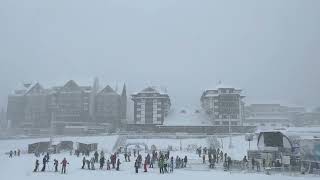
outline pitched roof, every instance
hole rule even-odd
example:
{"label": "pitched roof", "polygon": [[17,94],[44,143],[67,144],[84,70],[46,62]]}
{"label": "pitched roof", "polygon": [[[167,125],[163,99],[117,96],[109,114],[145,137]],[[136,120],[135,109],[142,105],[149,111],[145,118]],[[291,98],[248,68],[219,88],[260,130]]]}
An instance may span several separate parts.
{"label": "pitched roof", "polygon": [[106,87],[99,92],[99,94],[103,94],[112,93],[117,94],[108,84]]}
{"label": "pitched roof", "polygon": [[37,83],[35,84],[29,88],[25,94],[27,95],[28,94],[39,94],[43,92],[44,90],[44,88],[39,84],[41,83]]}
{"label": "pitched roof", "polygon": [[60,90],[61,91],[82,91],[82,90],[75,81],[71,80],[67,82]]}

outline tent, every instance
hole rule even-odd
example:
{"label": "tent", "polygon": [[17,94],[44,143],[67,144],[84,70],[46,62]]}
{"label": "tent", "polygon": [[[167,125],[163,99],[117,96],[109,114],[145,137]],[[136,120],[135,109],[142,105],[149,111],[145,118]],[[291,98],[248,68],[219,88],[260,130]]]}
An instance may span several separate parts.
{"label": "tent", "polygon": [[39,142],[31,144],[28,145],[28,153],[35,153],[35,152],[39,153],[48,152],[50,146],[50,142],[49,141],[47,142]]}
{"label": "tent", "polygon": [[89,151],[89,152],[93,151],[97,151],[98,147],[98,144],[96,143],[87,144],[78,142],[77,145],[77,150],[80,152],[85,152]]}

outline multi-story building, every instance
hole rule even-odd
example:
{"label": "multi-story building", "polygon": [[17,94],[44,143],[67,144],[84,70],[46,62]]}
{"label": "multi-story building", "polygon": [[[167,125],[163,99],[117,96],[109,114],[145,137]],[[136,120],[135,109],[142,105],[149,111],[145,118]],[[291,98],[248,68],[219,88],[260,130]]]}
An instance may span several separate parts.
{"label": "multi-story building", "polygon": [[50,100],[50,105],[49,105],[51,112],[52,119],[51,122],[51,127],[56,131],[54,132],[59,134],[64,133],[64,129],[66,128],[78,126],[87,126],[90,122],[89,107],[91,88],[90,86],[80,86],[70,79],[64,86],[60,87],[54,87],[52,91],[49,96]]}
{"label": "multi-story building", "polygon": [[243,98],[246,97],[242,95],[242,90],[234,88],[229,86],[225,86],[220,83],[216,88],[212,89],[205,90],[202,95],[200,101],[201,101],[201,105],[205,112],[208,114],[214,125],[219,126],[228,126],[230,121],[230,126],[241,126],[244,118],[244,105]]}
{"label": "multi-story building", "polygon": [[29,83],[25,83],[22,87],[15,91],[10,95],[8,97],[7,114],[7,118],[9,126],[13,128],[34,128],[47,127],[49,122],[47,100],[47,91],[38,83],[33,84]]}
{"label": "multi-story building", "polygon": [[285,128],[289,127],[293,125],[293,120],[296,115],[300,113],[305,112],[305,109],[301,107],[293,107],[283,106],[279,104],[251,104],[250,106],[246,106],[245,108],[246,116],[244,124],[247,125],[251,126],[255,126],[259,129],[268,129],[281,128]]}
{"label": "multi-story building", "polygon": [[138,93],[132,95],[132,99],[134,102],[134,123],[137,124],[153,124],[158,125],[163,124],[165,118],[168,114],[170,109],[171,103],[168,94],[155,87],[147,87],[147,88]]}
{"label": "multi-story building", "polygon": [[104,89],[97,93],[95,102],[95,118],[98,124],[109,124],[113,126],[115,128],[119,128],[123,119],[126,118],[126,103],[127,99],[126,94],[126,88],[124,84],[123,90],[121,95],[114,91],[110,86],[106,86]]}
{"label": "multi-story building", "polygon": [[300,113],[296,115],[293,121],[293,124],[298,127],[320,127],[320,112],[315,111],[313,112],[308,112]]}
{"label": "multi-story building", "polygon": [[74,81],[70,79],[64,86],[54,87],[49,89],[45,89],[38,83],[33,84],[27,83],[13,93],[8,96],[7,117],[8,123],[10,127],[20,129],[51,128],[52,132],[57,134],[61,134],[72,131],[75,129],[79,129],[83,130],[88,129],[93,129],[98,126],[100,129],[102,124],[109,123],[114,127],[119,127],[122,120],[126,118],[126,107],[127,103],[126,90],[125,85],[121,95],[113,91],[111,87],[107,86],[104,90],[100,91],[96,79],[93,87],[89,86],[80,86]]}
{"label": "multi-story building", "polygon": [[2,108],[0,114],[0,127],[3,128],[7,128],[7,125],[6,112],[4,109],[5,108]]}

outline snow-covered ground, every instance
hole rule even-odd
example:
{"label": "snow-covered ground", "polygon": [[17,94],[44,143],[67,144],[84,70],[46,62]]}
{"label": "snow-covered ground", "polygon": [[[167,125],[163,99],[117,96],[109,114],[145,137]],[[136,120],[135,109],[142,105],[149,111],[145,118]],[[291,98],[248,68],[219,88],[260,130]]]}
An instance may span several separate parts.
{"label": "snow-covered ground", "polygon": [[[200,158],[193,152],[183,150],[179,152],[179,150],[171,152],[172,157],[178,156],[183,157],[187,154],[190,164],[184,169],[179,169],[170,174],[161,175],[158,168],[151,169],[146,173],[140,171],[138,175],[134,173],[134,162],[124,162],[124,158],[122,154],[119,157],[122,163],[119,171],[112,170],[108,172],[105,167],[103,170],[81,170],[82,157],[71,156],[69,153],[64,153],[55,155],[51,155],[51,160],[48,168],[48,172],[42,172],[32,173],[36,158],[33,154],[23,154],[19,157],[13,157],[11,160],[5,152],[19,148],[25,152],[27,147],[26,145],[41,140],[49,140],[47,139],[23,139],[21,140],[0,140],[0,159],[1,179],[7,180],[30,180],[45,179],[50,180],[57,179],[61,180],[66,179],[84,180],[91,179],[117,179],[138,180],[151,179],[155,180],[160,179],[183,179],[187,180],[197,178],[202,178],[234,180],[236,178],[242,180],[254,180],[258,179],[263,180],[277,180],[306,179],[306,177],[313,179],[318,179],[320,176],[304,176],[295,174],[294,176],[284,175],[278,174],[266,175],[262,173],[258,174],[235,171],[229,172],[224,172],[220,163],[216,169],[209,169],[207,164],[202,164],[202,159]],[[206,139],[194,139],[193,138],[180,140],[170,139],[130,139],[127,141],[132,143],[139,142],[145,143],[149,146],[154,144],[167,149],[167,146],[180,147],[180,143],[185,148],[192,143],[204,147],[207,143]],[[234,148],[229,149],[229,137],[218,138],[218,140],[223,146],[222,150],[228,153],[235,159],[242,158],[248,148],[248,143],[245,141],[244,136],[237,136],[232,138],[232,143]],[[117,136],[101,136],[99,137],[76,137],[56,138],[53,140],[70,140],[84,142],[99,142],[99,149],[102,148],[110,152],[116,141]],[[68,165],[67,174],[63,175],[62,174],[53,172],[53,159],[58,159],[60,162],[65,156],[70,164]],[[41,158],[40,159],[40,169],[42,165]],[[254,142],[252,142],[252,147],[254,147]],[[107,157],[111,154],[107,153]],[[97,163],[95,167],[99,167]]]}

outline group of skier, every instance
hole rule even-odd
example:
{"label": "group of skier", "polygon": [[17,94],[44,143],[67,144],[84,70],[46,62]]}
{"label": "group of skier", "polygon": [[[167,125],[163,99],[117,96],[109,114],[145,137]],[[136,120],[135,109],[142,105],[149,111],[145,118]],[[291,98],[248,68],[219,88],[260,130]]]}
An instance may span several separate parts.
{"label": "group of skier", "polygon": [[20,150],[20,149],[16,150],[12,151],[14,150],[10,150],[9,154],[9,158],[13,158],[13,156],[20,156],[21,151]]}
{"label": "group of skier", "polygon": [[88,170],[95,170],[95,163],[99,163],[99,169],[103,169],[104,166],[107,165],[107,170],[111,170],[111,166],[112,164],[112,169],[116,169],[118,172],[120,169],[120,165],[121,163],[119,158],[117,158],[117,153],[111,154],[110,158],[108,159],[105,158],[105,155],[103,151],[100,152],[100,156],[97,150],[91,159],[86,159],[86,157],[83,157],[82,164],[82,169],[85,169],[86,165]]}
{"label": "group of skier", "polygon": [[[50,159],[50,156],[48,152],[46,155],[44,155],[42,162],[43,166],[42,167],[41,172],[45,172]],[[67,164],[69,164],[69,163],[66,159],[65,157],[61,162],[60,164],[62,165],[61,169],[61,173],[64,174],[66,173]],[[55,172],[58,172],[59,161],[56,158],[55,160],[54,158],[53,163],[55,170]],[[39,166],[40,164],[38,159],[36,159],[34,171],[33,169],[33,172],[38,172],[39,170]]]}

